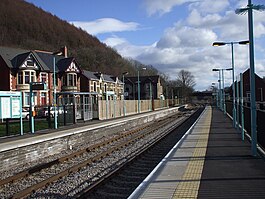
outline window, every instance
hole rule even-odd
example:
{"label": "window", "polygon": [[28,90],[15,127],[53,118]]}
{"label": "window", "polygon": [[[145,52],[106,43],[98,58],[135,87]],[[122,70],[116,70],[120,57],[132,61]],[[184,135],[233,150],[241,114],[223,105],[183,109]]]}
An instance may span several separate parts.
{"label": "window", "polygon": [[30,97],[29,92],[25,92],[24,95],[24,106],[29,106],[30,104]]}
{"label": "window", "polygon": [[108,85],[104,84],[104,92],[107,92],[107,86]]}
{"label": "window", "polygon": [[19,71],[17,77],[17,84],[29,84],[31,82],[35,82],[36,80],[36,71],[31,71],[25,70],[27,71]]}
{"label": "window", "polygon": [[73,75],[70,74],[68,75],[69,79],[69,84],[67,85],[71,86],[75,86],[74,85]]}
{"label": "window", "polygon": [[47,74],[45,73],[41,73],[41,82],[42,82],[46,83],[47,79]]}
{"label": "window", "polygon": [[94,91],[97,92],[97,84],[98,83],[94,82]]}
{"label": "window", "polygon": [[77,86],[77,75],[72,73],[68,73],[64,75],[63,80],[63,86]]}
{"label": "window", "polygon": [[44,92],[42,92],[40,98],[41,96],[41,105],[46,105],[47,104],[47,100],[46,93]]}
{"label": "window", "polygon": [[34,66],[34,61],[32,57],[33,56],[29,56],[28,60],[27,61],[27,66]]}
{"label": "window", "polygon": [[23,84],[23,74],[24,73],[20,72],[18,74],[18,79],[17,83],[19,84]]}
{"label": "window", "polygon": [[[24,101],[23,106],[30,106],[30,93],[28,92],[24,92]],[[37,95],[37,93],[35,92],[33,92],[33,104],[32,105],[36,104],[35,103],[35,99]]]}
{"label": "window", "polygon": [[30,72],[29,71],[25,71],[24,75],[25,77],[25,81],[24,82],[25,84],[29,84],[30,82]]}
{"label": "window", "polygon": [[35,71],[33,72],[34,71],[30,72],[30,82],[35,82]]}
{"label": "window", "polygon": [[63,86],[67,86],[67,75],[64,75],[63,80]]}
{"label": "window", "polygon": [[250,102],[250,99],[251,95],[249,91],[246,92],[247,98],[246,100],[249,102]]}

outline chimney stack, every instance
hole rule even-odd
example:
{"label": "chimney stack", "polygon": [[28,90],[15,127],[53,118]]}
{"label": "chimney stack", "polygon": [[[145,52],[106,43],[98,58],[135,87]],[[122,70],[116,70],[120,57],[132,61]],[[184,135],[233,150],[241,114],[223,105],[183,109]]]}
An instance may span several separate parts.
{"label": "chimney stack", "polygon": [[68,56],[68,51],[66,46],[65,46],[61,48],[61,52],[62,52],[64,57],[67,58]]}

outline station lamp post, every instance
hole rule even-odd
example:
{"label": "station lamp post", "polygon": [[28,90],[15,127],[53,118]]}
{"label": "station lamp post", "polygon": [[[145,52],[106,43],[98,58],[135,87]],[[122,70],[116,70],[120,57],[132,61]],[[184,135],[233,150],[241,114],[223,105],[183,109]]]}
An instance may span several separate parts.
{"label": "station lamp post", "polygon": [[235,79],[234,62],[234,44],[244,45],[249,44],[249,41],[247,40],[245,41],[240,41],[224,42],[215,42],[211,45],[216,46],[232,45],[231,46],[232,62],[232,77],[233,85],[232,83],[233,97],[233,126],[236,127],[236,123],[237,119],[235,102],[235,84],[234,79]]}
{"label": "station lamp post", "polygon": [[249,44],[250,42],[249,49],[249,53],[250,59],[249,57],[250,63],[250,85],[251,97],[250,95],[251,105],[250,109],[251,113],[251,139],[252,139],[251,143],[252,155],[255,156],[257,155],[257,137],[256,116],[256,106],[255,85],[255,75],[254,54],[254,45],[253,16],[253,10],[263,11],[265,10],[265,6],[263,5],[253,5],[251,1],[252,0],[248,0],[248,6],[244,8],[236,9],[235,13],[238,14],[243,14],[248,13],[248,19],[249,39]]}
{"label": "station lamp post", "polygon": [[[137,80],[138,87],[138,113],[140,113],[141,108],[140,105],[141,107],[140,102],[140,76],[139,78],[140,74],[139,74],[141,69],[138,69],[137,74],[138,79],[137,77],[138,81]],[[142,70],[146,70],[146,68],[142,68]]]}
{"label": "station lamp post", "polygon": [[222,95],[221,80],[221,70],[219,69],[212,69],[212,71],[219,71],[219,77],[218,81],[219,85],[219,107],[222,111]]}
{"label": "station lamp post", "polygon": [[56,99],[56,55],[62,55],[62,52],[60,51],[56,52],[54,52],[52,53],[53,57],[53,99],[54,115],[54,128],[56,129],[58,128],[57,119],[57,111],[56,106],[57,108]]}
{"label": "station lamp post", "polygon": [[128,72],[124,72],[122,73],[123,83],[123,109],[124,117],[126,115],[126,111],[125,100],[125,85],[124,76],[130,74]]}
{"label": "station lamp post", "polygon": [[[218,107],[219,106],[218,97],[220,96],[218,95],[218,87],[215,87],[215,83],[212,83],[212,90],[213,90],[213,93],[215,91],[215,98],[216,98],[216,106]],[[216,90],[215,90],[216,89]]]}

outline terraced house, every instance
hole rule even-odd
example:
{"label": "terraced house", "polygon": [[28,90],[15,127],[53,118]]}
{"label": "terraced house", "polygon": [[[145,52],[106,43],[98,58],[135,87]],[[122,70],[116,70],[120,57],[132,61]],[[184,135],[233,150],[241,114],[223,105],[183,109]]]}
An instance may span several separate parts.
{"label": "terraced house", "polygon": [[27,50],[4,47],[0,47],[0,68],[1,72],[0,85],[0,90],[5,91],[21,91],[22,95],[23,107],[29,107],[30,101],[29,102],[30,82],[43,82],[47,84],[47,89],[39,91],[34,91],[34,105],[41,106],[53,103],[53,93],[54,87],[53,82],[53,72],[55,68],[55,72],[56,92],[63,92],[65,91],[70,92],[76,92],[80,91],[80,76],[82,72],[81,68],[73,57],[67,57],[67,50],[65,46],[62,50],[63,54],[62,56],[55,55],[51,52],[40,51],[36,50]]}
{"label": "terraced house", "polygon": [[93,92],[97,93],[99,98],[105,100],[108,96],[108,99],[113,99],[114,97],[117,99],[122,99],[123,93],[123,82],[118,79],[120,78],[113,76],[109,75],[98,72],[93,72],[85,70],[83,70],[83,72],[81,76],[81,90],[87,92]]}
{"label": "terraced house", "polygon": [[0,90],[5,91],[21,91],[22,95],[23,107],[30,107],[30,82],[44,82],[47,86],[47,90],[34,91],[34,105],[37,106],[53,105],[54,87],[53,73],[55,68],[55,74],[56,92],[57,94],[65,97],[64,93],[69,93],[74,94],[82,92],[91,92],[95,98],[95,102],[99,99],[105,100],[108,95],[108,100],[115,99],[122,99],[123,93],[123,82],[120,81],[118,77],[104,74],[97,72],[93,72],[81,69],[75,58],[67,56],[67,48],[65,47],[61,49],[62,55],[55,55],[51,52],[35,50],[28,50],[4,47],[0,47],[0,68],[1,72],[0,85]]}

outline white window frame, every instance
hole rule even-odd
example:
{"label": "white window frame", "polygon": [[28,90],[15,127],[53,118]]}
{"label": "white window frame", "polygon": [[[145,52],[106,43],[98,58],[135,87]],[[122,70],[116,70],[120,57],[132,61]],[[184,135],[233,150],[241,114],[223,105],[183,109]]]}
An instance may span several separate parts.
{"label": "white window frame", "polygon": [[[36,71],[34,70],[22,70],[18,72],[17,77],[17,84],[29,84],[31,82],[36,82]],[[28,73],[29,77],[28,75],[28,82],[26,82],[26,75],[24,74]],[[22,77],[22,82],[20,82],[20,81]]]}
{"label": "white window frame", "polygon": [[[63,85],[66,86],[72,86],[76,87],[77,85],[77,74],[75,73],[66,73],[63,78]],[[72,78],[71,83],[70,81],[70,77]]]}

